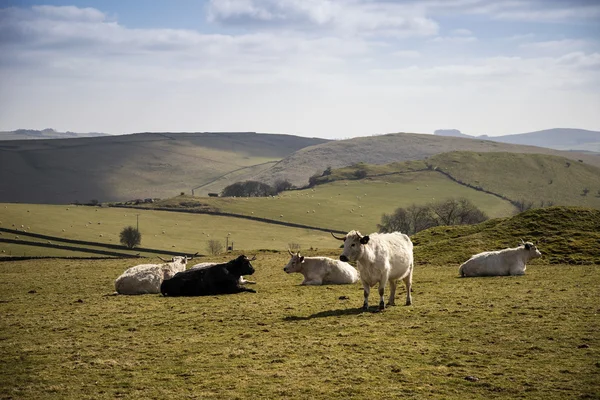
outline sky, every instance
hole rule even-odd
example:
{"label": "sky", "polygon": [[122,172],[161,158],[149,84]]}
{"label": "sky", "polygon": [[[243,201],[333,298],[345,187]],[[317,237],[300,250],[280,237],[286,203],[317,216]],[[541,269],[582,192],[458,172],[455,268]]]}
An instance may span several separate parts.
{"label": "sky", "polygon": [[398,132],[432,133],[437,129],[457,129],[469,135],[506,135],[559,127],[600,130],[600,0],[185,0],[23,1],[0,0],[0,130],[52,128],[61,131],[121,134],[151,131],[189,132],[250,131],[338,139]]}

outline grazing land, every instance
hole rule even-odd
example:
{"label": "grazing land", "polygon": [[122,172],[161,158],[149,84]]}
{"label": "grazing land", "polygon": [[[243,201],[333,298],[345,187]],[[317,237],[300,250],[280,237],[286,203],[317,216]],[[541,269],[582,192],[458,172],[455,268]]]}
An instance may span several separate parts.
{"label": "grazing land", "polygon": [[[126,226],[137,226],[139,220],[139,229],[142,234],[142,247],[192,254],[196,253],[207,254],[207,245],[209,240],[220,240],[225,247],[227,237],[234,248],[249,251],[261,249],[287,250],[289,243],[298,243],[302,249],[336,247],[337,241],[326,232],[301,228],[295,228],[244,219],[219,216],[161,211],[98,207],[18,204],[0,204],[0,227],[20,230],[67,239],[90,241],[100,244],[119,244],[119,233]],[[0,251],[4,251],[3,255],[49,256],[63,256],[65,252],[52,249],[30,246],[26,249],[19,245],[0,242]],[[47,239],[38,239],[21,234],[10,234],[0,231],[0,238],[13,239],[17,236],[32,242],[39,241],[46,243]],[[129,252],[135,254],[140,251],[135,249]],[[155,256],[141,252],[142,255]]]}
{"label": "grazing land", "polygon": [[[106,296],[114,290],[113,280],[130,265],[128,260],[34,260],[0,263],[0,344],[0,398],[29,399],[199,398],[280,398],[359,399],[386,398],[478,399],[509,398],[535,399],[596,398],[600,396],[600,335],[599,309],[600,281],[597,266],[532,264],[523,277],[457,278],[457,265],[421,265],[417,257],[414,278],[414,306],[396,306],[381,312],[361,312],[362,292],[360,285],[300,287],[301,275],[286,275],[282,270],[289,257],[286,253],[261,252],[254,263],[257,294],[226,295],[197,298],[167,298],[156,295],[130,296]],[[329,250],[317,254],[336,256],[340,250]]]}
{"label": "grazing land", "polygon": [[207,209],[296,223],[345,231],[357,229],[364,233],[369,233],[375,231],[383,213],[393,213],[395,208],[438,201],[449,198],[466,197],[491,217],[502,217],[512,215],[516,209],[507,201],[492,195],[472,189],[454,182],[438,172],[425,170],[359,180],[336,181],[309,189],[282,192],[278,196],[267,198],[193,198],[185,196],[164,200],[147,207],[194,208]]}

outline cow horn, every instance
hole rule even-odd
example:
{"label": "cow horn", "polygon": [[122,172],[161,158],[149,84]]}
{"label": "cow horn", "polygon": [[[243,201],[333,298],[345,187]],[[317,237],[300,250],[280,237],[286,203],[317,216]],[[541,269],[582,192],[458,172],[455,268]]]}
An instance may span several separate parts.
{"label": "cow horn", "polygon": [[522,244],[526,244],[525,243],[522,238],[520,239]]}
{"label": "cow horn", "polygon": [[333,237],[338,240],[344,241],[346,240],[345,236],[344,238],[340,238],[334,235],[333,232],[330,232]]}
{"label": "cow horn", "polygon": [[288,249],[289,254],[292,256],[295,255],[290,251],[292,250]]}
{"label": "cow horn", "polygon": [[256,255],[255,255],[250,259],[248,260],[250,261],[255,261],[256,259]]}
{"label": "cow horn", "polygon": [[168,261],[159,256],[157,256],[160,260],[166,263],[168,262]]}
{"label": "cow horn", "polygon": [[188,260],[191,260],[197,256],[198,256],[199,252],[196,252],[196,253],[190,256],[189,256]]}

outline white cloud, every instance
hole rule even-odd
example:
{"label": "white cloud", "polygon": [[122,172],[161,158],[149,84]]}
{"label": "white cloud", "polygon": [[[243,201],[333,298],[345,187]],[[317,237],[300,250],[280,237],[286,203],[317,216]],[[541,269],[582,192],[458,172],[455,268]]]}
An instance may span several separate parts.
{"label": "white cloud", "polygon": [[211,0],[209,4],[209,18],[213,21],[225,24],[266,28],[280,28],[309,31],[314,29],[335,31],[339,33],[362,36],[371,36],[375,35],[404,37],[419,36],[428,36],[436,34],[438,30],[437,23],[423,14],[419,7],[397,3],[360,0],[337,1],[329,0]]}
{"label": "white cloud", "polygon": [[563,39],[559,40],[556,40],[524,43],[518,46],[523,49],[533,50],[554,51],[571,51],[588,47],[590,43],[586,40],[580,39]]}
{"label": "white cloud", "polygon": [[[445,30],[450,36],[437,36],[438,26],[430,14],[449,7],[471,11],[490,2],[478,0],[403,3],[369,0],[325,1],[276,0],[212,2],[213,32],[218,32],[219,24],[236,24],[235,34],[211,33],[181,29],[130,29],[100,10],[49,6],[0,10],[0,120],[3,128],[52,127],[59,129],[119,133],[149,130],[249,130],[303,134],[308,136],[343,137],[398,131],[430,132],[441,126],[455,126],[471,132],[492,133],[484,127],[492,125],[509,133],[536,129],[520,124],[547,120],[565,126],[600,123],[595,105],[600,105],[600,55],[597,49],[569,39],[554,41],[536,32],[537,46],[519,48],[520,41],[499,40],[511,51],[498,51],[490,45],[484,56],[474,52],[492,42],[484,35],[476,39],[466,28]],[[537,107],[527,118],[517,122],[513,115]],[[582,44],[574,50],[568,43]]]}

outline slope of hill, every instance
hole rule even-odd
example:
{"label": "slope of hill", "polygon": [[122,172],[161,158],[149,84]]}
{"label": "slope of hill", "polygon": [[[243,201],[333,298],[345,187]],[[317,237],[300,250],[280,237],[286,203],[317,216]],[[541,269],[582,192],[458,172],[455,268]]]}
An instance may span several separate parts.
{"label": "slope of hill", "polygon": [[491,217],[502,217],[511,215],[516,211],[511,203],[492,195],[463,186],[434,171],[424,170],[352,181],[341,180],[318,186],[312,189],[285,191],[274,197],[252,198],[192,198],[188,196],[180,196],[144,206],[150,208],[182,209],[191,211],[198,210],[210,210],[272,220],[284,223],[295,223],[313,227],[332,229],[346,232],[355,228],[363,232],[375,232],[383,213],[392,213],[397,207],[407,207],[415,203],[420,204],[451,198],[466,197]]}
{"label": "slope of hill", "polygon": [[456,266],[470,258],[471,255],[484,251],[497,250],[509,247],[515,247],[523,240],[537,242],[542,255],[541,259],[532,262],[548,264],[570,263],[575,264],[600,264],[600,251],[598,250],[600,242],[600,210],[569,207],[549,207],[528,211],[509,218],[493,219],[477,225],[466,226],[436,227],[413,235],[412,240],[415,245],[415,258],[418,263],[452,264]]}
{"label": "slope of hill", "polygon": [[449,175],[456,180],[474,187],[500,195],[513,201],[525,200],[537,206],[552,205],[564,205],[600,208],[600,168],[585,163],[551,155],[533,154],[505,153],[450,152],[436,155],[427,160],[427,164]]}
{"label": "slope of hill", "polygon": [[35,130],[29,129],[19,129],[15,131],[4,131],[0,132],[0,140],[27,140],[50,139],[84,138],[89,137],[109,136],[108,134],[96,132],[86,133],[79,133],[67,131],[68,132],[59,132],[52,129]]}
{"label": "slope of hill", "polygon": [[497,136],[491,136],[485,135],[475,136],[464,134],[458,130],[452,129],[436,130],[433,135],[458,137],[474,139],[487,140],[505,143],[544,147],[559,150],[572,150],[577,151],[600,152],[600,132],[581,129],[559,128],[550,129],[526,133]]}
{"label": "slope of hill", "polygon": [[363,137],[340,141],[335,141],[304,148],[292,154],[261,174],[257,175],[257,180],[272,182],[278,179],[287,179],[298,186],[307,184],[309,177],[316,173],[321,174],[327,167],[338,168],[362,162],[369,164],[387,164],[393,162],[413,160],[421,160],[436,154],[454,151],[497,152],[531,153],[548,154],[565,157],[574,160],[582,159],[585,163],[600,167],[600,154],[596,155],[561,151],[538,147],[500,143],[486,140],[404,133],[399,133],[370,137]]}
{"label": "slope of hill", "polygon": [[506,143],[519,144],[546,147],[561,150],[575,150],[600,152],[600,132],[580,129],[554,128],[556,129],[551,129],[527,133],[490,137],[481,136],[478,138]]}
{"label": "slope of hill", "polygon": [[139,198],[171,197],[182,192],[187,192],[237,170],[279,160],[304,147],[327,142],[323,139],[273,134],[246,133],[142,133],[129,135],[71,139],[0,141],[0,202],[50,203],[88,202],[93,199],[101,201],[122,201]]}

